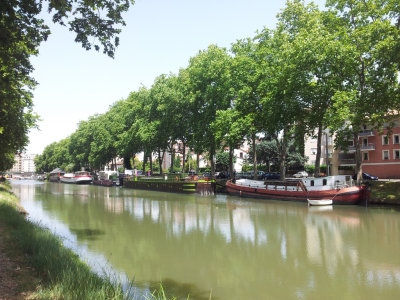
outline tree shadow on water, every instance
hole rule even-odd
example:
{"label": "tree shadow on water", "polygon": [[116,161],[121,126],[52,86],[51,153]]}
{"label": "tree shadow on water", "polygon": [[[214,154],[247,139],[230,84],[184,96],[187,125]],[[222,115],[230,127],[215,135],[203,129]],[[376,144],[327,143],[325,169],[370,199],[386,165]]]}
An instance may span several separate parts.
{"label": "tree shadow on water", "polygon": [[96,229],[88,229],[90,228],[81,229],[71,228],[70,231],[77,235],[78,240],[97,240],[100,235],[104,235],[105,233],[104,231]]}

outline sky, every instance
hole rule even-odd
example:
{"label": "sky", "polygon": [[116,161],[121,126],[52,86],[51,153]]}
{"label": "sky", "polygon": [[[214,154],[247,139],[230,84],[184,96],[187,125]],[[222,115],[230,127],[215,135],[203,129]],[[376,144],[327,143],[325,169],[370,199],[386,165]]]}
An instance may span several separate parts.
{"label": "sky", "polygon": [[[113,60],[103,53],[93,50],[87,51],[79,44],[74,42],[75,35],[64,27],[47,22],[52,32],[48,40],[42,43],[39,49],[39,55],[31,60],[35,71],[31,74],[39,84],[34,91],[34,111],[40,116],[39,129],[32,129],[29,135],[30,143],[27,147],[27,154],[41,154],[45,147],[53,142],[57,142],[71,135],[78,127],[79,122],[85,120],[94,115],[105,113],[114,102],[127,98],[130,92],[138,90],[141,86],[150,87],[158,75],[172,73],[177,74],[180,68],[188,67],[189,59],[212,44],[229,49],[232,43],[240,39],[254,36],[257,30],[261,30],[265,27],[274,29],[277,21],[276,16],[285,6],[286,0],[136,0],[134,4],[124,16],[127,25],[123,27],[120,36],[120,43]],[[314,0],[320,7],[324,7],[325,0]]]}

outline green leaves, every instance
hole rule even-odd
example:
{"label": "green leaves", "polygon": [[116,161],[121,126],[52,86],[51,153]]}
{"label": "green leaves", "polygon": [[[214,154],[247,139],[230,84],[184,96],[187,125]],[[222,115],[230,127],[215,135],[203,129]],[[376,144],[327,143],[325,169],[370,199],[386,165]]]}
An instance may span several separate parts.
{"label": "green leaves", "polygon": [[[367,121],[378,127],[382,122],[382,116],[390,110],[400,109],[399,74],[400,53],[399,6],[396,1],[373,0],[369,1],[353,0],[331,0],[327,2],[330,7],[328,11],[321,11],[313,4],[306,4],[302,0],[289,1],[278,17],[279,21],[275,29],[264,29],[254,37],[241,40],[233,44],[230,51],[211,45],[190,59],[188,67],[179,71],[179,75],[159,75],[149,89],[143,88],[111,107],[109,112],[82,123],[77,132],[71,136],[70,151],[78,165],[88,165],[97,168],[117,155],[128,158],[141,151],[161,153],[178,141],[188,145],[198,153],[208,151],[212,159],[217,149],[228,147],[232,150],[240,145],[246,138],[254,140],[257,134],[270,137],[279,153],[282,175],[287,163],[300,164],[303,160],[297,155],[292,155],[293,149],[300,149],[298,140],[303,140],[304,134],[315,135],[315,131],[330,127],[338,136],[337,141],[345,141],[352,132],[356,133],[360,124]],[[86,37],[97,33],[94,26],[105,26],[96,47],[104,47],[105,51],[113,51],[112,45],[102,45],[102,38],[109,40],[118,33],[102,22],[108,18],[119,21],[128,1],[97,1],[84,2],[87,8],[79,8],[83,2],[53,1],[54,9],[58,8],[57,22],[62,22],[72,11],[71,3],[76,3],[80,13],[86,16],[85,20],[78,19],[74,25],[80,34],[79,39],[88,49],[94,45],[87,44]],[[98,13],[106,9],[111,13],[100,21]],[[296,134],[296,143],[291,142]]]}
{"label": "green leaves", "polygon": [[[0,170],[5,170],[11,167],[9,157],[24,148],[28,142],[27,134],[31,128],[35,127],[38,116],[33,112],[32,91],[37,83],[30,75],[33,69],[30,60],[31,55],[37,55],[40,43],[46,40],[50,33],[49,29],[39,15],[42,11],[42,1],[34,0],[7,0],[0,5],[0,143]],[[118,35],[121,31],[120,26],[125,25],[122,16],[134,2],[127,0],[95,0],[91,1],[81,0],[48,0],[48,13],[53,15],[53,22],[69,26],[70,30],[76,33],[75,41],[81,43],[84,48],[88,50],[94,47],[97,51],[101,50],[112,58],[119,43]]]}

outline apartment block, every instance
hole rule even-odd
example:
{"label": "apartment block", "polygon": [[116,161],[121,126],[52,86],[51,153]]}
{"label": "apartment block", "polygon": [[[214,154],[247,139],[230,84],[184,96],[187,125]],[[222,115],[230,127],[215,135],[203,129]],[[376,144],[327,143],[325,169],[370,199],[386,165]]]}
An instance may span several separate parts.
{"label": "apartment block", "polygon": [[[383,179],[393,179],[400,178],[400,120],[397,120],[391,130],[385,129],[378,131],[366,125],[361,128],[359,134],[359,142],[361,146],[362,162],[362,170]],[[332,144],[332,136],[327,145],[322,141],[322,151],[321,164],[326,164],[326,147],[328,147],[328,153],[331,175],[342,174],[351,174],[353,171],[346,167],[355,166],[355,155],[356,149],[354,140],[349,140],[349,145],[346,150],[341,149],[335,150]],[[305,144],[306,154],[309,158],[308,164],[315,164],[316,140],[310,139],[306,139]]]}

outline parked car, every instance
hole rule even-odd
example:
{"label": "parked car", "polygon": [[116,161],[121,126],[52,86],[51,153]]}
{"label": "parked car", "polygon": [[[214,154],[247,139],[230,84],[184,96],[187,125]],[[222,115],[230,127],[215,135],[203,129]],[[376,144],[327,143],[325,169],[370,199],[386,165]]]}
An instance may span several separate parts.
{"label": "parked car", "polygon": [[219,179],[223,179],[227,178],[227,175],[223,172],[216,172],[215,175],[216,178]]}
{"label": "parked car", "polygon": [[[378,177],[365,172],[363,172],[362,175],[363,180],[376,180],[380,179]],[[353,180],[356,180],[357,178],[357,174],[354,174],[353,176]]]}
{"label": "parked car", "polygon": [[305,171],[301,171],[296,173],[293,175],[295,178],[301,178],[308,177],[308,173]]}
{"label": "parked car", "polygon": [[211,172],[205,172],[201,175],[203,175],[203,177],[209,177],[207,178],[211,177]]}
{"label": "parked car", "polygon": [[280,178],[280,174],[274,173],[264,173],[262,178],[265,180],[281,179]]}

